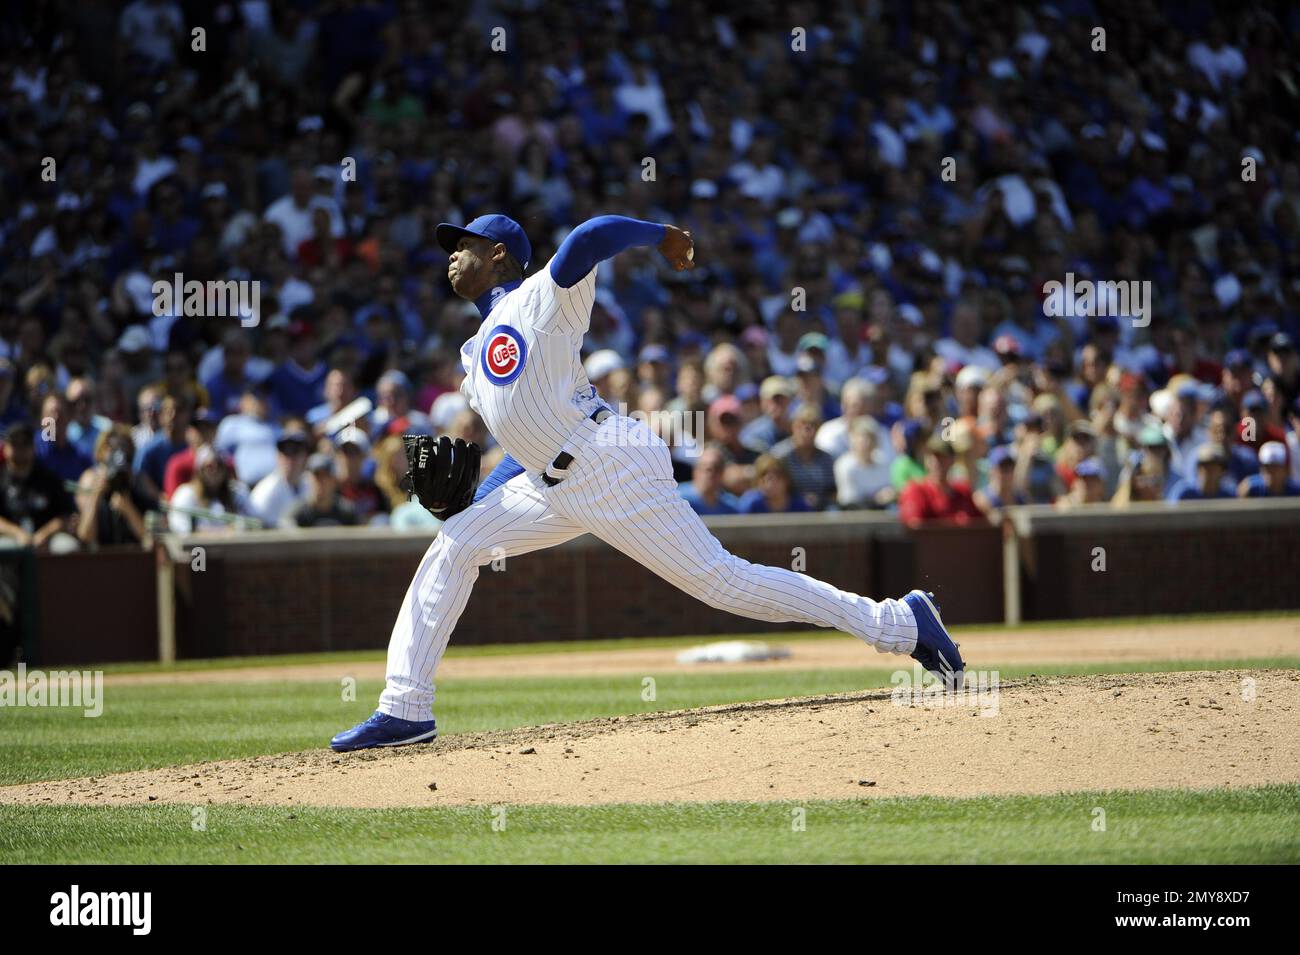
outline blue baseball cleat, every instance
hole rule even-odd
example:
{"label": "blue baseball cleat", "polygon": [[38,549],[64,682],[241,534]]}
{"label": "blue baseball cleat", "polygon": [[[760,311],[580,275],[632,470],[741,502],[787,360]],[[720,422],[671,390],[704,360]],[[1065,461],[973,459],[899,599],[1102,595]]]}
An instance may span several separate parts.
{"label": "blue baseball cleat", "polygon": [[410,721],[391,716],[377,711],[365,721],[335,736],[331,741],[331,749],[340,752],[371,748],[399,746],[434,741],[437,735],[435,720],[421,721]]}
{"label": "blue baseball cleat", "polygon": [[912,609],[917,623],[918,633],[916,648],[911,654],[926,670],[936,677],[949,689],[961,689],[964,682],[964,664],[957,646],[951,638],[942,621],[939,609],[932,599],[933,595],[918,589],[912,591],[902,598]]}

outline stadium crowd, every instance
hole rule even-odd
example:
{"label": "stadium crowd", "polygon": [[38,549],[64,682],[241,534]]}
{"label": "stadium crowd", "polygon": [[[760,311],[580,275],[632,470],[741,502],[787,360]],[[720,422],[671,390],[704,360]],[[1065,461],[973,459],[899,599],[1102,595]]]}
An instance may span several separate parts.
{"label": "stadium crowd", "polygon": [[[474,307],[452,297],[432,226],[502,210],[524,223],[541,269],[569,228],[601,212],[676,223],[695,232],[698,269],[678,276],[645,249],[604,264],[584,354],[588,378],[608,401],[644,414],[671,445],[683,495],[703,514],[892,508],[903,521],[984,521],[1009,504],[1103,505],[1300,493],[1300,167],[1297,151],[1299,9],[1248,4],[1220,18],[1210,3],[797,2],[438,5],[409,2],[81,3],[59,0],[8,5],[0,17],[0,538],[42,548],[60,531],[89,547],[138,542],[163,501],[171,529],[418,523],[428,517],[401,492],[402,432],[451,433],[497,449],[459,393],[459,348],[479,323]],[[256,323],[155,307],[154,281],[257,281]],[[1049,316],[1044,286],[1068,279],[1151,284],[1149,315],[1111,296]]]}

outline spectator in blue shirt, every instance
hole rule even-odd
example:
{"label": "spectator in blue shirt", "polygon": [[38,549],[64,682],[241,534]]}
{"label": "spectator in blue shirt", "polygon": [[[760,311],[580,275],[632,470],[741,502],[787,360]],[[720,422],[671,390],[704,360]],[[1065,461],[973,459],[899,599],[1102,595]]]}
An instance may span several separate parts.
{"label": "spectator in blue shirt", "polygon": [[755,464],[755,487],[741,496],[739,503],[740,512],[747,514],[802,512],[810,510],[803,499],[794,493],[793,486],[788,470],[780,460],[768,453],[759,457]]}
{"label": "spectator in blue shirt", "polygon": [[245,368],[251,355],[251,347],[247,337],[240,327],[232,327],[223,337],[222,358],[222,369],[202,382],[209,394],[211,410],[217,419],[238,412],[241,398],[252,382]]}
{"label": "spectator in blue shirt", "polygon": [[192,406],[187,398],[169,395],[163,399],[160,414],[160,429],[149,442],[137,449],[134,469],[139,474],[145,493],[155,497],[162,496],[167,462],[174,455],[189,448],[186,438],[192,415]]}
{"label": "spectator in blue shirt", "polygon": [[680,494],[700,516],[738,513],[739,503],[735,497],[723,489],[723,474],[726,462],[722,451],[714,445],[704,447],[695,464],[691,481],[679,485]]}
{"label": "spectator in blue shirt", "polygon": [[1140,431],[1137,438],[1138,449],[1131,453],[1129,462],[1120,475],[1119,485],[1111,503],[1126,507],[1129,503],[1168,500],[1178,477],[1172,473],[1170,466],[1171,452],[1162,430],[1154,425],[1149,425]]}
{"label": "spectator in blue shirt", "polygon": [[[42,415],[35,446],[37,460],[65,481],[76,481],[93,463],[91,457],[78,449],[69,438],[67,433],[69,418],[66,402],[60,394],[49,394],[44,400],[41,407]],[[46,435],[53,433],[53,439],[47,439]]]}
{"label": "spectator in blue shirt", "polygon": [[583,129],[585,140],[593,146],[598,147],[623,136],[627,128],[628,113],[614,97],[613,88],[608,80],[598,80],[591,86],[591,91],[585,102],[578,106],[577,113]]}
{"label": "spectator in blue shirt", "polygon": [[14,423],[26,420],[26,411],[21,388],[16,387],[16,376],[14,364],[8,358],[0,357],[0,430]]}
{"label": "spectator in blue shirt", "polygon": [[1225,403],[1213,409],[1208,417],[1207,434],[1210,443],[1222,445],[1227,453],[1226,476],[1234,490],[1243,479],[1258,472],[1259,467],[1257,455],[1251,446],[1235,442],[1237,422],[1237,417],[1232,406]]}
{"label": "spectator in blue shirt", "polygon": [[761,416],[748,424],[741,430],[740,439],[742,444],[758,453],[766,453],[776,444],[790,435],[790,409],[796,391],[787,378],[774,375],[765,379],[760,387]]}
{"label": "spectator in blue shirt", "polygon": [[328,370],[324,362],[319,358],[318,339],[315,331],[309,322],[300,317],[290,322],[289,331],[291,342],[289,356],[275,370],[268,379],[272,404],[277,415],[303,417],[324,399],[324,379]]}
{"label": "spectator in blue shirt", "polygon": [[327,374],[323,387],[324,401],[309,410],[305,417],[307,424],[316,429],[361,395],[351,373],[341,368],[333,368]]}
{"label": "spectator in blue shirt", "polygon": [[992,519],[993,513],[1011,505],[1022,505],[1028,503],[1028,498],[1016,485],[1016,459],[1012,448],[1006,444],[993,449],[989,456],[989,479],[986,487],[974,492],[974,500],[983,512]]}
{"label": "spectator in blue shirt", "polygon": [[1231,482],[1227,477],[1229,458],[1228,451],[1222,444],[1206,443],[1199,448],[1196,455],[1195,480],[1181,479],[1176,482],[1166,495],[1166,500],[1173,501],[1234,498]]}
{"label": "spectator in blue shirt", "polygon": [[168,178],[159,183],[153,193],[153,205],[156,212],[154,238],[158,251],[168,254],[176,254],[188,249],[200,230],[200,222],[184,214],[184,200],[179,188],[173,183],[177,180]]}
{"label": "spectator in blue shirt", "polygon": [[242,396],[239,411],[222,419],[211,442],[217,451],[233,462],[236,477],[250,488],[275,469],[276,461],[276,445],[280,430],[271,416],[265,386],[251,385]]}
{"label": "spectator in blue shirt", "polygon": [[69,420],[67,429],[69,441],[82,453],[93,460],[96,442],[102,433],[110,427],[112,422],[108,419],[94,414],[95,387],[89,378],[79,377],[69,381],[65,394],[69,413]]}
{"label": "spectator in blue shirt", "polygon": [[1270,441],[1262,445],[1259,452],[1260,473],[1245,478],[1238,487],[1238,497],[1269,497],[1276,496],[1287,497],[1300,496],[1300,484],[1290,478],[1288,472],[1289,466],[1286,446],[1279,441]]}

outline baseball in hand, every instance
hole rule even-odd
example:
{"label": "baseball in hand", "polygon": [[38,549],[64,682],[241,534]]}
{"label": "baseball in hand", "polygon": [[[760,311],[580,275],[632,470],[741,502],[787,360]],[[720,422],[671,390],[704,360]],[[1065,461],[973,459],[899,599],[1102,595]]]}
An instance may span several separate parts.
{"label": "baseball in hand", "polygon": [[693,243],[693,238],[689,232],[667,224],[664,238],[659,245],[659,250],[674,268],[678,271],[693,269],[694,250]]}

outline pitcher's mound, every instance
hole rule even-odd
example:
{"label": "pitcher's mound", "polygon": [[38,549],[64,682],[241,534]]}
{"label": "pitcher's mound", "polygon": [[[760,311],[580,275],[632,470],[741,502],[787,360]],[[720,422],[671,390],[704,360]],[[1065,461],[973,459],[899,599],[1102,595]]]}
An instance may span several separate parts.
{"label": "pitcher's mound", "polygon": [[947,706],[899,703],[888,690],[707,708],[445,738],[432,746],[343,754],[320,750],[102,777],[0,788],[0,802],[122,804],[161,802],[377,807],[482,804],[793,800],[911,795],[963,796],[1081,790],[1245,786],[1300,781],[1300,673],[1288,669],[1034,678],[1000,686],[997,698],[969,696]]}

